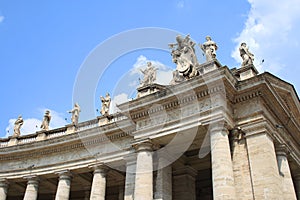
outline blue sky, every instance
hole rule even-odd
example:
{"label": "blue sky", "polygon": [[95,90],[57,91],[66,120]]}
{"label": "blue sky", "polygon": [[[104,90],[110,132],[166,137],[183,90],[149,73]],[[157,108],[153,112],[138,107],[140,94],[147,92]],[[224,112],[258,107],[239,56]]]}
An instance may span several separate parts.
{"label": "blue sky", "polygon": [[[300,91],[299,68],[296,61],[300,56],[300,0],[286,0],[282,6],[278,1],[260,0],[230,0],[226,1],[208,0],[130,1],[85,1],[81,0],[75,1],[68,0],[52,1],[28,1],[0,0],[0,90],[1,94],[0,109],[0,138],[12,134],[12,124],[20,113],[25,121],[21,133],[26,134],[39,130],[34,126],[39,125],[45,109],[50,109],[53,117],[50,126],[55,128],[66,124],[65,117],[70,123],[70,115],[66,112],[73,107],[73,88],[78,73],[84,61],[97,46],[114,35],[133,29],[147,27],[157,27],[174,30],[184,34],[190,34],[194,41],[198,43],[204,43],[206,35],[210,35],[214,41],[218,44],[217,57],[222,64],[231,68],[240,66],[240,60],[237,49],[240,42],[245,41],[255,56],[256,66],[260,72],[268,71],[293,84],[298,92]],[[168,73],[175,67],[168,52],[155,50],[144,49],[126,54],[115,60],[104,73],[95,89],[95,110],[100,108],[99,95],[104,96],[106,92],[110,92],[115,103],[133,98],[132,88],[136,87],[139,75],[136,69],[143,66],[148,59],[161,67],[160,80],[165,81]],[[127,80],[130,85],[128,90],[122,89]],[[204,58],[199,58],[199,62],[204,62]],[[264,63],[259,63],[264,58]]]}

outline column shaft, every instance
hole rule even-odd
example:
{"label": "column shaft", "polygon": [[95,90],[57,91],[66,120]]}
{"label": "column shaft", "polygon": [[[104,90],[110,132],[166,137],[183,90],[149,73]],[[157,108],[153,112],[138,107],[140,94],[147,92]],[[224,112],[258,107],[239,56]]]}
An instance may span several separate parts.
{"label": "column shaft", "polygon": [[134,199],[139,200],[152,200],[153,198],[153,167],[152,148],[151,150],[152,144],[148,143],[142,143],[144,144],[139,144],[137,147],[137,160],[136,171],[135,184]]}
{"label": "column shaft", "polygon": [[71,174],[69,171],[65,171],[57,174],[59,174],[59,180],[56,194],[55,199],[56,200],[69,200],[70,191],[72,175]]}
{"label": "column shaft", "polygon": [[96,166],[94,170],[93,180],[92,185],[91,191],[90,200],[105,200],[106,184],[106,180],[107,168],[104,166]]}
{"label": "column shaft", "polygon": [[6,179],[1,179],[0,182],[0,200],[6,200],[7,196],[8,188],[8,183]]}
{"label": "column shaft", "polygon": [[159,200],[172,200],[172,169],[171,165],[170,165],[160,169],[160,167],[157,171],[157,175],[155,181],[155,188],[154,199]]}
{"label": "column shaft", "polygon": [[125,185],[124,200],[134,200],[134,191],[135,183],[136,165],[136,160],[132,161],[131,160],[127,162],[126,170]]}
{"label": "column shaft", "polygon": [[211,146],[211,152],[212,172],[213,192],[214,200],[225,199],[236,199],[236,195],[234,183],[234,180],[232,164],[231,155],[228,136],[228,129],[216,127],[211,130],[210,134]]}
{"label": "column shaft", "polygon": [[256,199],[271,199],[275,200],[278,199],[282,199],[281,184],[278,168],[274,145],[272,138],[266,133],[258,134],[246,137],[247,144],[249,157],[250,167],[252,178],[254,197]]}
{"label": "column shaft", "polygon": [[295,190],[297,198],[300,199],[300,174],[297,174],[294,178],[295,186]]}
{"label": "column shaft", "polygon": [[39,181],[37,177],[36,176],[25,178],[28,179],[27,185],[24,197],[23,199],[26,200],[36,200],[38,196],[38,191]]}
{"label": "column shaft", "polygon": [[284,147],[280,147],[282,148],[276,149],[276,153],[279,171],[282,181],[282,185],[283,195],[285,200],[297,200],[293,182],[292,179],[289,164],[287,158],[286,152]]}

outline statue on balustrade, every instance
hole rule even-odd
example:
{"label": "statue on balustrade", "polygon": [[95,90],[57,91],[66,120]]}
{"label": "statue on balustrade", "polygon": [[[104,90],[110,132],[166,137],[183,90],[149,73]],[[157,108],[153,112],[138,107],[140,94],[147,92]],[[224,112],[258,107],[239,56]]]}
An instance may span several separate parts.
{"label": "statue on balustrade", "polygon": [[213,41],[212,40],[210,36],[206,36],[206,40],[208,40],[202,44],[200,44],[200,47],[205,54],[206,58],[206,61],[210,61],[216,58],[216,51],[218,48],[217,44]]}
{"label": "statue on balustrade", "polygon": [[13,137],[18,137],[20,136],[20,132],[21,126],[22,126],[24,122],[21,115],[19,115],[17,120],[15,121],[14,126],[14,132]]}
{"label": "statue on balustrade", "polygon": [[239,46],[240,56],[241,56],[243,60],[242,65],[242,67],[246,67],[245,66],[253,64],[254,59],[254,55],[249,51],[247,46],[246,43],[243,42],[243,44],[242,42],[240,48]]}
{"label": "statue on balustrade", "polygon": [[143,73],[144,76],[143,79],[140,84],[141,84],[141,87],[144,86],[152,84],[156,79],[156,72],[157,68],[154,67],[151,62],[147,62],[147,66],[146,69],[142,70],[143,69],[139,70]]}
{"label": "statue on balustrade", "polygon": [[183,81],[184,81],[184,77],[183,76],[179,74],[178,70],[174,70],[172,74],[173,74],[173,77],[170,83],[168,84],[173,85],[174,85],[179,83]]}
{"label": "statue on balustrade", "polygon": [[42,123],[40,127],[42,130],[47,130],[45,131],[49,130],[49,126],[51,118],[50,111],[48,110],[46,110],[44,116]]}
{"label": "statue on balustrade", "polygon": [[107,92],[105,97],[101,96],[100,98],[102,103],[102,106],[101,111],[100,111],[103,116],[105,115],[109,115],[109,111],[111,100],[111,96],[110,98],[109,92],[108,94]]}
{"label": "statue on balustrade", "polygon": [[190,36],[188,34],[184,39],[181,35],[177,35],[179,36],[176,36],[176,43],[169,44],[169,48],[171,49],[172,61],[177,65],[177,69],[179,73],[187,79],[191,78],[197,75],[198,75],[198,73],[196,69],[196,65],[198,64],[197,59],[195,53],[195,47],[194,49],[195,44],[194,42],[190,40]]}
{"label": "statue on balustrade", "polygon": [[71,110],[67,112],[72,113],[72,118],[71,116],[72,124],[77,127],[79,118],[79,114],[81,111],[80,107],[78,103],[75,103],[74,106],[75,107]]}

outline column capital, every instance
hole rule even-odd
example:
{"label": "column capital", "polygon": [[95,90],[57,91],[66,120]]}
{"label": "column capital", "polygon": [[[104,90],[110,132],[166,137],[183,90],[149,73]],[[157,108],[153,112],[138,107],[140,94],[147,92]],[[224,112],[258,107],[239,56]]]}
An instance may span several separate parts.
{"label": "column capital", "polygon": [[287,157],[287,154],[289,154],[289,151],[286,145],[282,144],[275,146],[276,154],[278,156],[282,156]]}
{"label": "column capital", "polygon": [[219,121],[212,122],[210,126],[209,127],[210,132],[214,132],[225,131],[228,133],[228,130],[234,128],[232,127],[224,120],[217,120]]}
{"label": "column capital", "polygon": [[152,150],[156,147],[155,146],[152,142],[151,140],[145,140],[147,141],[143,141],[132,144],[132,145],[136,151],[136,152],[145,151],[154,151]]}
{"label": "column capital", "polygon": [[61,170],[63,171],[58,171],[54,173],[57,174],[59,176],[59,180],[71,180],[73,176],[71,172],[69,171],[71,170]]}
{"label": "column capital", "polygon": [[98,163],[100,164],[93,164],[88,166],[88,168],[92,169],[93,170],[93,174],[98,173],[102,173],[100,174],[106,175],[108,173],[109,169],[109,167],[108,167],[102,163]]}
{"label": "column capital", "polygon": [[9,183],[7,179],[5,178],[1,178],[0,181],[0,187],[8,187]]}
{"label": "column capital", "polygon": [[40,180],[40,178],[36,175],[30,175],[28,176],[24,176],[23,178],[27,180],[27,184],[38,185]]}

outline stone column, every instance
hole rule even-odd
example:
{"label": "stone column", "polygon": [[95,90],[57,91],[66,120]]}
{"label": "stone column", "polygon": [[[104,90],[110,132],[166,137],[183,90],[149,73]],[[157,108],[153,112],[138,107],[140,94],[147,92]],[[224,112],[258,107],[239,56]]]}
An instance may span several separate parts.
{"label": "stone column", "polygon": [[230,148],[228,134],[228,130],[221,125],[220,126],[216,126],[211,129],[210,132],[211,153],[212,171],[213,194],[214,200],[225,199],[236,199],[236,195],[234,183],[233,169],[232,164]]}
{"label": "stone column", "polygon": [[8,186],[9,185],[7,180],[5,179],[0,179],[0,200],[6,200],[7,196]]}
{"label": "stone column", "polygon": [[295,189],[297,198],[300,199],[300,173],[296,174],[294,177]]}
{"label": "stone column", "polygon": [[155,179],[155,186],[154,199],[157,200],[172,200],[172,166],[170,165],[163,167],[164,165],[167,161],[163,158],[159,158],[158,164],[157,175]]}
{"label": "stone column", "polygon": [[124,189],[123,185],[121,186],[119,186],[118,200],[124,200]]}
{"label": "stone column", "polygon": [[173,176],[173,180],[174,194],[173,199],[176,200],[196,200],[196,179],[197,171],[191,167],[187,165],[183,167],[175,170]]}
{"label": "stone column", "polygon": [[39,182],[39,178],[36,176],[28,176],[30,177],[26,177],[24,178],[28,180],[26,189],[25,194],[23,199],[26,200],[36,200],[38,196],[38,190]]}
{"label": "stone column", "polygon": [[106,184],[106,175],[108,171],[108,169],[106,166],[102,165],[97,165],[99,166],[94,166],[93,180],[91,190],[90,200],[105,200]]}
{"label": "stone column", "polygon": [[134,199],[139,200],[152,200],[153,198],[153,168],[152,147],[152,143],[148,142],[147,142],[136,145],[135,145],[137,152],[137,156],[136,173],[135,182]]}
{"label": "stone column", "polygon": [[124,200],[133,200],[134,198],[134,191],[135,183],[136,165],[136,158],[135,156],[131,156],[126,158],[126,170],[125,183]]}
{"label": "stone column", "polygon": [[281,177],[282,181],[282,186],[284,199],[287,200],[297,200],[296,195],[294,187],[293,182],[291,175],[289,164],[287,158],[287,149],[284,145],[280,145],[280,146],[276,148],[276,153],[278,165],[279,173]]}
{"label": "stone column", "polygon": [[72,175],[69,170],[64,170],[66,171],[58,172],[59,178],[59,180],[56,194],[55,199],[56,200],[69,200],[70,191]]}
{"label": "stone column", "polygon": [[249,158],[250,168],[252,176],[253,189],[254,193],[254,199],[282,199],[283,195],[281,191],[281,180],[279,174],[277,162],[274,145],[272,138],[268,134],[267,132],[263,132],[263,128],[258,127],[258,133],[247,133],[246,138],[247,145]]}

